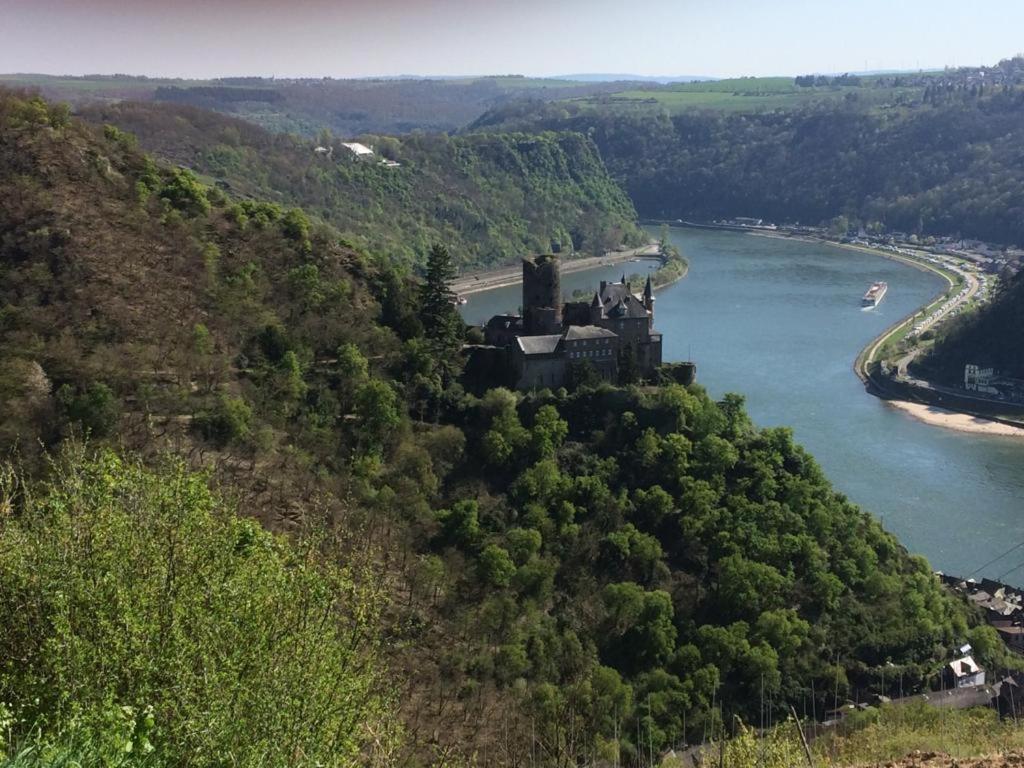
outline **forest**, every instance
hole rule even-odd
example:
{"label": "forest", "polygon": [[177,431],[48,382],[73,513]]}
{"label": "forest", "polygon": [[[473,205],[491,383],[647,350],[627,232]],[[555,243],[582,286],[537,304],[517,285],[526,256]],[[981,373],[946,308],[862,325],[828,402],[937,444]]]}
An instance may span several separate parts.
{"label": "forest", "polygon": [[699,387],[655,382],[520,394],[499,388],[474,395],[461,384],[463,327],[445,289],[458,253],[436,243],[425,255],[427,281],[415,281],[387,256],[360,250],[329,223],[275,202],[242,199],[143,153],[128,133],[72,118],[67,107],[22,94],[0,92],[0,171],[10,190],[0,201],[0,448],[7,459],[0,474],[0,747],[32,764],[198,765],[563,766],[608,759],[639,766],[645,753],[693,742],[793,704],[820,713],[840,699],[890,692],[898,673],[907,688],[934,682],[949,648],[970,641],[982,663],[996,670],[1013,664],[993,630],[943,591],[924,560],[910,555],[868,514],[837,493],[787,429],[754,427],[738,394],[715,402]]}
{"label": "forest", "polygon": [[779,222],[817,225],[842,215],[855,224],[906,233],[973,238],[1006,245],[1024,243],[1024,169],[1018,156],[1024,129],[1024,90],[1015,85],[944,84],[939,80],[914,95],[900,93],[884,104],[852,94],[838,100],[812,102],[808,106],[733,113],[704,109],[673,114],[664,109],[602,109],[570,102],[512,104],[492,111],[474,123],[472,130],[572,130],[592,137],[613,176],[624,186],[642,218],[703,221],[744,215]]}
{"label": "forest", "polygon": [[[460,137],[419,134],[405,137],[363,136],[360,141],[375,148],[375,157],[359,161],[328,131],[322,131],[318,145],[331,154],[313,152],[318,144],[292,135],[271,133],[244,121],[193,107],[125,102],[114,106],[85,108],[82,116],[136,137],[144,149],[193,170],[237,198],[274,201],[283,205],[300,206],[340,230],[352,244],[408,266],[422,267],[422,257],[435,241],[449,244],[461,268],[503,265],[527,253],[583,251],[599,255],[624,243],[634,245],[643,242],[632,204],[607,172],[592,141],[574,133],[494,134]],[[396,168],[380,164],[381,158],[401,164]]]}

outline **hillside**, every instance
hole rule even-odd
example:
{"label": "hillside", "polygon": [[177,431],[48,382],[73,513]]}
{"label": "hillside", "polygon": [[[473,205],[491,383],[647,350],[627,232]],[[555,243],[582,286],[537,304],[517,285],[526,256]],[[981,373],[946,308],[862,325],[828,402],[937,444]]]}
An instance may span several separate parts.
{"label": "hillside", "polygon": [[[183,170],[147,159],[124,133],[69,118],[66,109],[27,97],[0,93],[0,357],[1,449],[17,459],[0,474],[0,623],[19,631],[1,634],[0,701],[16,749],[30,737],[51,745],[152,745],[151,765],[243,765],[375,764],[416,766],[481,764],[562,766],[618,756],[624,766],[642,763],[641,745],[660,750],[719,731],[736,716],[754,724],[764,701],[775,718],[811,693],[820,712],[834,696],[855,697],[932,682],[950,648],[969,640],[993,669],[1009,665],[997,636],[942,590],[923,559],[911,556],[869,515],[838,494],[788,430],[755,428],[735,394],[716,403],[700,388],[675,385],[468,395],[458,382],[462,328],[449,302],[347,244],[336,230],[295,209],[234,199]],[[309,666],[289,655],[279,685],[238,687],[249,666],[272,664],[275,642],[309,655]],[[232,517],[235,511],[287,536],[270,538]],[[287,730],[289,750],[262,733],[279,725]],[[443,273],[444,250],[434,250],[431,264]],[[335,725],[329,748],[319,737]]]}
{"label": "hillside", "polygon": [[1024,346],[1020,343],[1024,333],[1024,278],[1019,274],[1009,282],[1000,284],[999,292],[990,303],[965,315],[955,318],[943,327],[940,337],[922,358],[915,363],[914,370],[926,378],[954,386],[963,386],[965,364],[977,364],[983,368],[992,367],[1001,374],[1016,378],[1024,378]]}
{"label": "hillside", "polygon": [[[216,110],[277,132],[284,132],[313,137],[326,128],[341,136],[355,136],[366,133],[399,134],[454,131],[475,120],[487,110],[525,96],[541,100],[573,98],[621,90],[624,84],[519,77],[350,79],[315,78],[285,79],[254,77],[233,77],[210,80],[164,79],[124,75],[71,77],[25,74],[0,75],[0,81],[11,87],[37,88],[49,100],[70,102],[75,107],[132,100],[184,105]],[[633,87],[650,87],[636,82]]]}
{"label": "hillside", "polygon": [[[143,148],[175,163],[189,167],[238,197],[273,200],[288,205],[299,205],[334,226],[362,248],[406,264],[420,264],[432,242],[447,242],[460,265],[477,267],[507,263],[526,253],[579,250],[598,255],[625,242],[636,245],[641,240],[632,204],[607,173],[594,144],[580,134],[498,134],[464,137],[417,135],[407,137],[363,136],[361,141],[376,148],[377,156],[358,162],[340,140],[324,135],[319,142],[331,155],[314,153],[317,143],[263,130],[242,121],[197,108],[122,102],[115,106],[85,109],[83,115],[99,124],[112,124],[137,136]],[[377,162],[383,157],[400,163],[400,167],[386,167]]]}
{"label": "hillside", "polygon": [[1024,180],[1020,156],[1024,140],[1024,91],[1017,85],[980,86],[967,80],[919,87],[912,91],[889,89],[873,90],[871,98],[851,92],[840,99],[776,105],[759,111],[696,109],[677,111],[638,103],[624,109],[622,103],[509,105],[478,120],[474,130],[569,130],[587,133],[596,142],[610,171],[628,192],[642,218],[709,220],[745,216],[816,225],[844,215],[852,223],[926,235],[956,235],[1007,244],[1024,243]]}

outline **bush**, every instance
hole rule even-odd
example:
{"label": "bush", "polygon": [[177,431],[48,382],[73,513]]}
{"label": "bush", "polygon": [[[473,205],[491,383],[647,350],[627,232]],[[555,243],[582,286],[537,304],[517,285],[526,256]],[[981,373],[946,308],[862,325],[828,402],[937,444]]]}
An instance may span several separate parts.
{"label": "bush", "polygon": [[0,518],[0,692],[16,722],[15,742],[30,730],[42,741],[77,733],[95,739],[126,733],[125,717],[131,713],[130,734],[142,729],[154,755],[173,765],[218,766],[347,764],[359,754],[366,724],[378,716],[382,708],[373,644],[375,599],[345,570],[321,554],[322,541],[289,542],[238,516],[210,490],[204,477],[188,473],[179,461],[154,472],[105,452],[93,460],[74,454],[59,465],[54,480],[39,492],[17,494],[18,480],[9,468],[0,470],[0,509],[18,507],[18,514]]}
{"label": "bush", "polygon": [[206,189],[192,172],[184,169],[175,169],[169,179],[160,191],[160,197],[166,200],[176,210],[189,215],[204,215],[210,212],[211,205],[207,196]]}
{"label": "bush", "polygon": [[77,424],[86,434],[100,438],[109,435],[115,427],[120,414],[120,405],[112,390],[106,385],[100,382],[94,382],[78,393],[71,385],[65,384],[57,391],[57,398],[61,408],[62,414],[67,421]]}
{"label": "bush", "polygon": [[224,447],[232,443],[244,442],[251,437],[253,414],[251,407],[241,398],[221,394],[213,408],[197,413],[194,419],[194,426],[203,437],[220,447]]}

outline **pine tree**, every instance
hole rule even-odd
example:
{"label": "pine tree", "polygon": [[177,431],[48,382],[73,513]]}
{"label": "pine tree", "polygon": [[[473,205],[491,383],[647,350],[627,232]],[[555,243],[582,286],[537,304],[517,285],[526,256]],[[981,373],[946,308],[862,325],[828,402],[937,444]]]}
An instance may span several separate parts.
{"label": "pine tree", "polygon": [[432,343],[440,367],[449,373],[447,363],[453,362],[461,346],[463,334],[463,323],[455,305],[456,296],[449,286],[455,275],[455,269],[450,253],[446,247],[438,244],[433,246],[429,254],[424,282],[421,288],[421,315],[425,336]]}

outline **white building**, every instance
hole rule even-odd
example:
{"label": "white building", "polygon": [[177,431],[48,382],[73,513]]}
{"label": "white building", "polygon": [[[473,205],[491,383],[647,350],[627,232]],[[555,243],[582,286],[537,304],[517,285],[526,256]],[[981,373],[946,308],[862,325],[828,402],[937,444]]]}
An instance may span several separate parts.
{"label": "white building", "polygon": [[986,678],[985,671],[974,661],[972,656],[965,656],[948,663],[946,668],[948,681],[951,688],[964,688],[984,685]]}
{"label": "white building", "polygon": [[374,152],[372,148],[360,143],[343,143],[342,145],[352,153],[356,159],[372,159],[374,155]]}
{"label": "white building", "polygon": [[964,380],[964,389],[971,391],[983,392],[987,394],[998,395],[999,391],[991,385],[995,372],[993,368],[980,368],[978,365],[972,364],[965,365]]}

